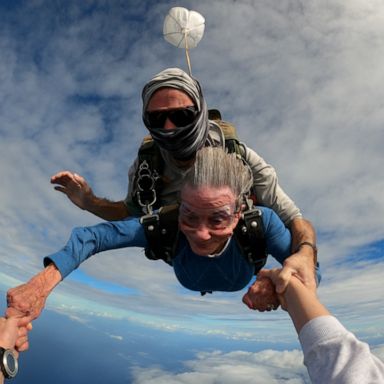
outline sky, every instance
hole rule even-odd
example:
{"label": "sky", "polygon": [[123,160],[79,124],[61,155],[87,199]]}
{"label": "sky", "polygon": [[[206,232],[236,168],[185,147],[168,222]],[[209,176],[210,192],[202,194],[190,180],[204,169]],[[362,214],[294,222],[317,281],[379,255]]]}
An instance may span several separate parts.
{"label": "sky", "polygon": [[[127,171],[146,132],[141,119],[141,89],[153,75],[168,67],[187,68],[184,51],[170,45],[162,36],[163,20],[171,7],[180,6],[200,12],[206,19],[204,38],[191,52],[192,73],[200,82],[209,107],[220,109],[224,119],[233,122],[241,139],[277,169],[280,184],[316,228],[323,279],[317,293],[324,304],[352,331],[369,344],[376,354],[384,359],[384,257],[384,175],[382,146],[384,142],[384,4],[380,0],[286,1],[251,0],[171,1],[111,0],[59,1],[47,0],[0,0],[0,270],[1,312],[5,307],[5,291],[26,281],[43,268],[42,258],[64,246],[73,227],[97,224],[100,219],[76,207],[50,184],[50,176],[61,170],[72,170],[85,177],[96,195],[119,201],[127,192]],[[139,248],[104,252],[87,261],[55,289],[30,335],[31,348],[20,357],[20,374],[13,382],[66,383],[197,383],[309,383],[294,328],[285,312],[255,313],[240,303],[244,291],[201,296],[180,287],[167,264],[148,260]]]}

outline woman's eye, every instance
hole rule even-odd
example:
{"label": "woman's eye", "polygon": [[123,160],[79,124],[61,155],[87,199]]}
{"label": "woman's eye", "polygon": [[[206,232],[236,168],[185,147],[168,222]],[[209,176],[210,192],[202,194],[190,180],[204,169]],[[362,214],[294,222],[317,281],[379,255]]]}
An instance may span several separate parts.
{"label": "woman's eye", "polygon": [[185,220],[188,225],[197,225],[199,222],[199,218],[197,216],[193,215],[189,214],[191,215],[186,215],[184,216]]}
{"label": "woman's eye", "polygon": [[230,216],[224,213],[220,213],[218,214],[212,215],[209,219],[210,224],[215,227],[222,227],[227,225],[229,221],[230,217]]}

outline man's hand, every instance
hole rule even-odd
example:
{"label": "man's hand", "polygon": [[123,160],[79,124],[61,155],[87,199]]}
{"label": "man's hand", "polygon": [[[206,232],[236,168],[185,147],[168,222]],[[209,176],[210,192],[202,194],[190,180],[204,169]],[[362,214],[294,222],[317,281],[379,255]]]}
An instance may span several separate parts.
{"label": "man's hand", "polygon": [[63,171],[51,176],[51,184],[57,184],[54,189],[63,193],[77,206],[92,213],[101,218],[109,221],[122,220],[131,215],[124,201],[123,200],[114,202],[104,198],[97,197],[93,192],[91,188],[83,177],[75,173],[67,171]]}
{"label": "man's hand", "polygon": [[276,292],[280,294],[284,292],[290,280],[291,276],[295,276],[307,287],[314,292],[316,292],[316,287],[315,268],[314,261],[313,252],[312,248],[306,246],[302,246],[300,250],[287,258],[284,262],[283,267],[275,283],[276,285]]}
{"label": "man's hand", "polygon": [[247,293],[243,297],[243,303],[247,305],[251,309],[261,311],[261,312],[275,310],[279,307],[279,300],[277,295],[275,291],[275,287],[269,278],[263,277],[258,277],[254,284],[249,288]]}
{"label": "man's hand", "polygon": [[8,308],[6,312],[6,317],[19,316],[17,317],[27,316],[34,320],[39,316],[45,305],[46,300],[52,290],[61,280],[61,275],[54,264],[50,264],[41,272],[35,276],[25,284],[10,289],[7,293],[7,298]]}
{"label": "man's hand", "polygon": [[63,193],[76,205],[82,209],[86,210],[90,203],[93,199],[95,197],[92,190],[86,181],[83,177],[75,173],[68,171],[63,171],[56,174],[51,177],[51,184],[57,184],[54,189]]}
{"label": "man's hand", "polygon": [[294,253],[285,260],[283,264],[283,268],[279,274],[279,276],[275,283],[276,285],[276,291],[279,295],[284,292],[292,276],[296,276],[304,285],[314,292],[316,292],[315,263],[317,250],[314,248],[316,243],[316,234],[312,225],[309,221],[302,218],[294,218],[290,224],[290,229],[292,236],[292,242]]}

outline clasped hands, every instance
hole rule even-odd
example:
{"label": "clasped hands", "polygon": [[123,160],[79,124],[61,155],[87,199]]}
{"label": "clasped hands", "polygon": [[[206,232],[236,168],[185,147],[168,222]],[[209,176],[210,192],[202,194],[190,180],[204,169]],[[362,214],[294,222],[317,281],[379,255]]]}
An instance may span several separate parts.
{"label": "clasped hands", "polygon": [[299,279],[306,287],[315,292],[316,288],[315,270],[313,262],[311,258],[303,252],[298,252],[285,259],[283,268],[267,270],[265,269],[260,271],[254,284],[249,288],[247,293],[243,297],[243,303],[251,309],[260,311],[261,312],[275,310],[281,305],[284,310],[285,307],[283,294],[293,276]]}

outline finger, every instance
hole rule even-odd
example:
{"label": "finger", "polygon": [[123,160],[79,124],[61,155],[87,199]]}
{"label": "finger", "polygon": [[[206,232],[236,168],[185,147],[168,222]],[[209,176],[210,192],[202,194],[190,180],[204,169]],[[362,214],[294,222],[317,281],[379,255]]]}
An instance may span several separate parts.
{"label": "finger", "polygon": [[19,319],[25,317],[26,313],[18,309],[16,309],[12,307],[8,307],[5,312],[5,317],[8,318],[17,318]]}
{"label": "finger", "polygon": [[15,343],[15,346],[18,351],[21,351],[21,349],[24,345],[24,347],[29,344],[28,337],[29,336],[22,336],[18,338]]}
{"label": "finger", "polygon": [[65,194],[66,194],[66,192],[67,188],[59,186],[55,186],[54,189]]}
{"label": "finger", "polygon": [[72,172],[65,170],[66,171],[62,171],[58,172],[52,176],[51,175],[51,180],[56,180],[61,178],[70,177],[72,176]]}
{"label": "finger", "polygon": [[21,352],[23,352],[29,349],[29,342],[28,340],[26,341],[22,344],[20,346],[16,346],[16,351]]}
{"label": "finger", "polygon": [[270,270],[266,269],[262,269],[258,272],[257,277],[265,277],[269,278],[270,274]]}
{"label": "finger", "polygon": [[287,267],[284,267],[280,272],[278,276],[277,277],[275,285],[276,285],[276,291],[278,294],[282,294],[285,290],[286,289],[290,279],[295,272],[296,271],[291,268]]}
{"label": "finger", "polygon": [[244,295],[242,299],[243,303],[247,306],[248,306],[249,309],[253,309],[253,306],[252,301],[249,297],[248,293]]}
{"label": "finger", "polygon": [[29,315],[28,316],[24,316],[18,319],[18,325],[20,326],[24,326],[28,328],[32,329],[32,320],[34,320],[33,316]]}
{"label": "finger", "polygon": [[74,173],[73,176],[73,180],[79,183],[83,183],[85,181],[84,178],[76,173]]}
{"label": "finger", "polygon": [[5,320],[6,326],[10,328],[8,329],[16,329],[18,326],[18,322],[19,318],[15,317],[10,317]]}
{"label": "finger", "polygon": [[51,178],[51,183],[54,184],[58,184],[66,186],[68,184],[72,182],[76,182],[72,173],[67,172],[65,173],[59,175],[59,176]]}
{"label": "finger", "polygon": [[32,323],[30,323],[29,322],[27,326],[23,326],[19,327],[18,332],[18,336],[20,337],[25,336],[29,335],[28,334],[32,329],[32,324],[30,328],[29,325],[30,324]]}

